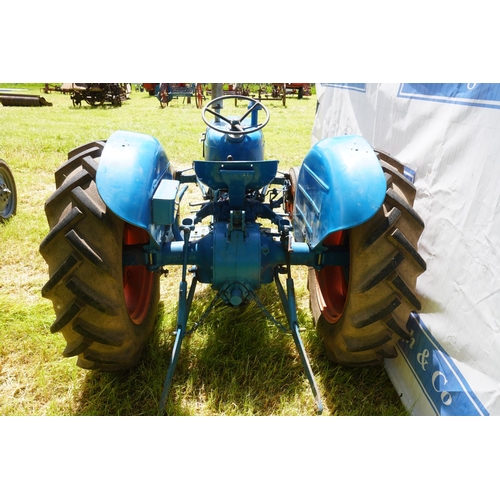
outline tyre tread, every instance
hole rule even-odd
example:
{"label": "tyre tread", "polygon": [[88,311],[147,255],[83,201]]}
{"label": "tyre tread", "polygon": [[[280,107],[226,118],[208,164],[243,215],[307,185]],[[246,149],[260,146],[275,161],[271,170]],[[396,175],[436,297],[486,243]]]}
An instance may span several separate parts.
{"label": "tyre tread", "polygon": [[417,248],[417,244],[424,227],[424,222],[413,207],[416,190],[414,185],[404,175],[404,165],[384,152],[376,151],[387,182],[386,197],[383,205],[375,216],[362,225],[348,230],[351,250],[351,267],[349,273],[349,288],[344,311],[337,323],[329,323],[321,311],[324,303],[314,269],[310,270],[308,280],[311,308],[315,325],[324,343],[328,357],[337,363],[347,366],[364,366],[382,363],[384,359],[394,357],[397,353],[395,346],[399,339],[409,340],[411,336],[405,325],[411,311],[421,309],[421,303],[415,291],[416,279],[427,267]]}
{"label": "tyre tread", "polygon": [[56,317],[56,319],[50,327],[50,331],[53,333],[57,332],[63,329],[67,325],[71,323],[77,316],[80,312],[83,306],[77,302],[79,301],[72,301],[69,306],[60,316]]}
{"label": "tyre tread", "polygon": [[147,315],[141,324],[134,323],[128,313],[123,287],[123,270],[121,266],[121,253],[123,246],[123,222],[109,211],[97,192],[95,180],[100,158],[105,142],[101,141],[82,146],[71,151],[66,162],[56,171],[56,188],[45,204],[45,210],[50,230],[40,244],[40,252],[49,266],[49,279],[42,288],[42,296],[53,302],[56,318],[50,328],[51,332],[62,332],[66,340],[66,346],[63,352],[64,357],[77,356],[77,366],[86,369],[112,371],[130,368],[138,363],[140,354],[154,329],[159,292],[159,274],[155,274],[152,295]]}

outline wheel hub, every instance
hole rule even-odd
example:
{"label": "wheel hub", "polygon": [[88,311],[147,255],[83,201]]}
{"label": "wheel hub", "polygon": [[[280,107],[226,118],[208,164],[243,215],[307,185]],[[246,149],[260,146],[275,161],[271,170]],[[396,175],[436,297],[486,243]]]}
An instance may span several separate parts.
{"label": "wheel hub", "polygon": [[8,189],[6,185],[0,177],[0,212],[4,212],[3,211],[8,205],[11,198],[11,193],[10,189]]}

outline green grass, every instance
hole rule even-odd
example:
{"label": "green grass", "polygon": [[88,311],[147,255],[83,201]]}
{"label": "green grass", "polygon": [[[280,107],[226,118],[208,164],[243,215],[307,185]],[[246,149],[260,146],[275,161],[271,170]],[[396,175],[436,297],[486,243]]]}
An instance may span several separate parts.
{"label": "green grass", "polygon": [[[0,415],[155,415],[171,353],[175,325],[179,269],[172,269],[168,277],[162,279],[162,292],[156,328],[138,367],[123,373],[100,373],[84,371],[75,366],[75,360],[61,357],[65,344],[61,334],[51,334],[49,328],[54,319],[52,304],[41,297],[41,289],[48,278],[46,263],[37,250],[48,229],[43,203],[54,190],[53,172],[66,160],[68,150],[94,140],[106,139],[117,129],[153,134],[163,145],[174,168],[186,168],[203,154],[200,137],[205,128],[195,104],[184,103],[182,99],[174,100],[166,109],[161,109],[157,100],[146,93],[133,92],[130,100],[117,109],[108,105],[94,109],[84,103],[80,108],[73,107],[70,97],[59,93],[40,94],[41,84],[17,84],[31,94],[44,95],[51,107],[0,107],[0,157],[6,161],[14,173],[18,194],[18,214],[0,227],[0,322]],[[270,323],[254,303],[240,311],[217,307],[184,343],[169,400],[168,413],[179,415],[315,415],[314,402],[292,338]],[[315,332],[308,305],[305,269],[294,269],[302,334],[322,396],[326,415],[406,415],[405,411],[383,367],[348,369],[330,364]],[[266,128],[266,157],[280,160],[280,171],[299,165],[310,147],[316,100],[314,96],[302,99],[288,98],[286,109],[280,101],[265,101],[272,118]],[[191,315],[192,321],[199,318],[215,294],[207,285],[197,291]],[[284,320],[274,285],[259,290],[260,299],[275,316]],[[0,88],[15,86],[0,82]]]}

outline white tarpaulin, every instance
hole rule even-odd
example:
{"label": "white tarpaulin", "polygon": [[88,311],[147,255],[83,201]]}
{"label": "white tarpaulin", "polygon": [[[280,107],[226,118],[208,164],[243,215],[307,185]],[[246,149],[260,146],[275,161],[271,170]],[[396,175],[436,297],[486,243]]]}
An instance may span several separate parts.
{"label": "white tarpaulin", "polygon": [[409,175],[414,174],[417,194],[414,206],[426,224],[419,243],[419,252],[426,261],[428,269],[417,279],[417,292],[422,300],[422,310],[409,318],[408,326],[415,334],[410,342],[399,342],[397,359],[386,361],[386,368],[406,407],[415,415],[500,415],[500,84],[453,83],[441,84],[410,83],[380,84],[317,84],[318,108],[313,131],[313,143],[323,138],[349,134],[361,134],[373,147],[391,154],[407,166]]}

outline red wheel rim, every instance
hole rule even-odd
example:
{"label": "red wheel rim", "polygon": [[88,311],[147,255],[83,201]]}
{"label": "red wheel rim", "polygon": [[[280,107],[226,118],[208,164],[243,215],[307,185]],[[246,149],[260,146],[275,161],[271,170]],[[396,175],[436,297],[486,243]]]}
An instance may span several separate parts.
{"label": "red wheel rim", "polygon": [[285,210],[291,219],[293,215],[293,210],[296,191],[296,185],[298,181],[298,173],[296,178],[293,173],[293,166],[290,170],[290,191],[289,195],[285,201]]}
{"label": "red wheel rim", "polygon": [[[348,290],[348,281],[346,277],[344,266],[326,266],[321,270],[316,272],[316,276],[321,296],[322,297],[318,297],[322,312],[323,317],[330,323],[337,323],[341,317],[345,307]],[[344,231],[339,231],[329,236],[324,242],[324,246],[336,246],[342,244],[345,240],[347,233]]]}
{"label": "red wheel rim", "polygon": [[[125,301],[129,316],[133,323],[138,325],[142,323],[146,317],[149,309],[154,283],[154,273],[148,271],[145,266],[125,266],[123,269],[123,282]],[[125,223],[123,242],[124,246],[140,244],[147,244],[149,241],[149,235],[145,230]]]}

